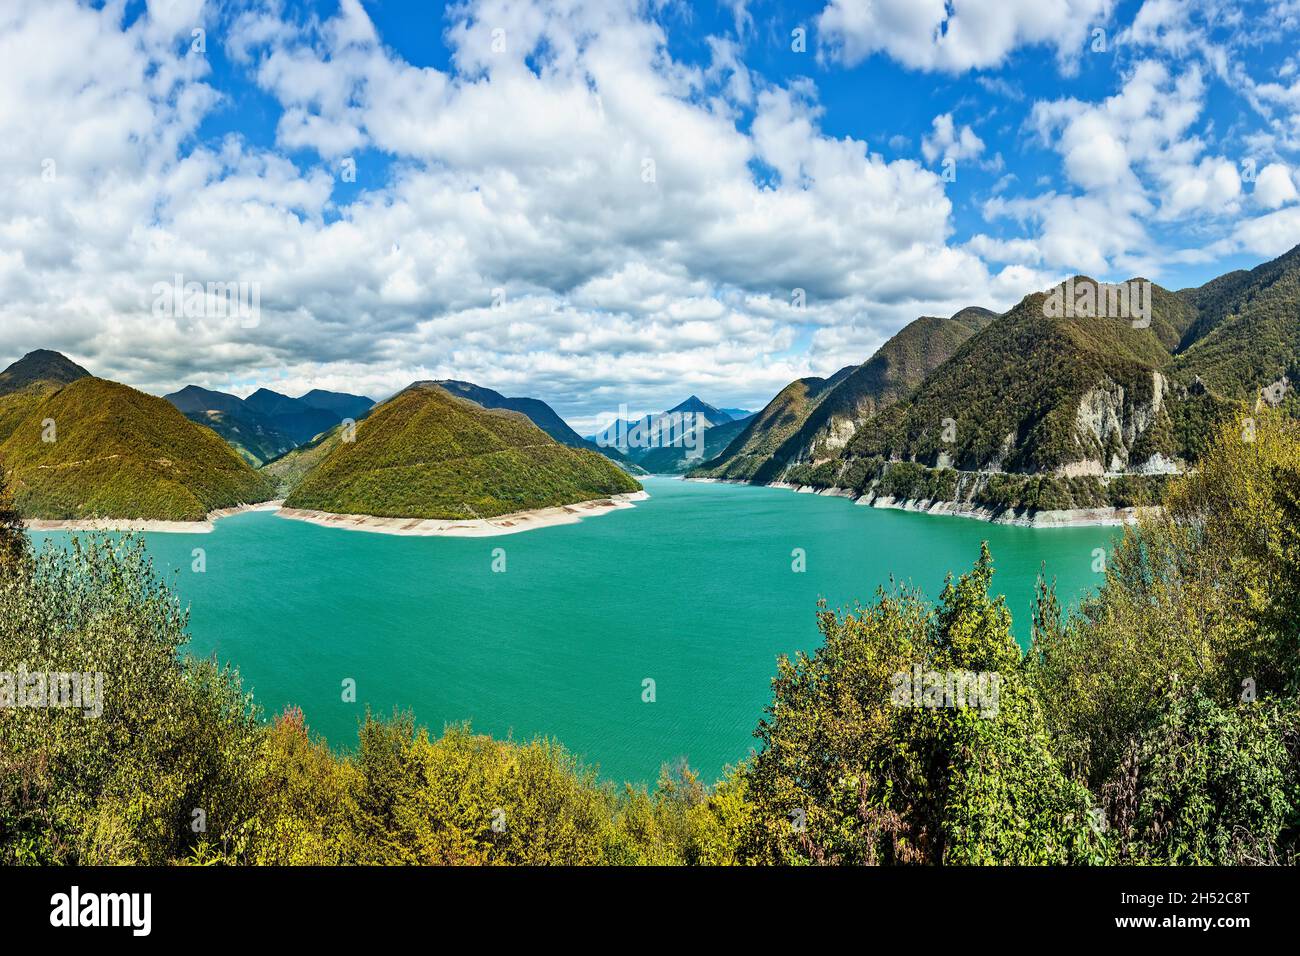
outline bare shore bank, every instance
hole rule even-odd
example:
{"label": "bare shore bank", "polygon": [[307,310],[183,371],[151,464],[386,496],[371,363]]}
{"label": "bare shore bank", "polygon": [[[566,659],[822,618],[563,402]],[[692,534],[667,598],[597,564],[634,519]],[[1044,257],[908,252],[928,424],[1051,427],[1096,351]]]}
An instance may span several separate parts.
{"label": "bare shore bank", "polygon": [[577,523],[583,519],[630,507],[636,502],[648,499],[649,493],[640,491],[566,505],[513,513],[487,519],[445,519],[387,518],[363,515],[341,514],[281,507],[278,511],[279,517],[303,521],[329,527],[376,533],[411,536],[485,537],[517,533],[547,527]]}
{"label": "bare shore bank", "polygon": [[85,531],[179,533],[208,533],[214,530],[214,522],[222,518],[253,511],[278,510],[282,504],[281,499],[261,503],[241,505],[210,512],[203,521],[164,521],[140,519],[96,519],[50,520],[35,519],[25,520],[24,524],[29,531],[75,532]]}
{"label": "bare shore bank", "polygon": [[[923,499],[899,499],[871,494],[859,495],[851,489],[841,488],[817,489],[813,487],[773,481],[763,486],[787,489],[799,493],[827,495],[852,499],[857,504],[871,507],[973,519],[999,524],[1037,528],[1104,526],[1121,526],[1134,523],[1144,509],[1122,508],[1064,509],[1060,510],[1008,509],[1000,511],[963,502]],[[686,478],[690,481],[737,484],[752,484],[734,479]]]}

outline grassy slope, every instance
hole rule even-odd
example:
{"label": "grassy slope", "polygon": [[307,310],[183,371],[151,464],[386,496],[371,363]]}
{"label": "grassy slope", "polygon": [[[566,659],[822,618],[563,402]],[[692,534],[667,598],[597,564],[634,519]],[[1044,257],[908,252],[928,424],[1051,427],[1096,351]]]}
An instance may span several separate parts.
{"label": "grassy slope", "polygon": [[819,459],[835,452],[827,444],[838,423],[848,419],[856,426],[912,391],[932,371],[953,354],[966,339],[992,321],[996,314],[981,308],[967,308],[951,318],[922,317],[907,325],[862,365],[843,369],[829,380],[803,379],[791,384],[749,423],[738,443],[727,448],[717,460],[706,463],[692,475],[767,482],[779,478],[789,463],[806,458]]}
{"label": "grassy slope", "polygon": [[773,457],[790,437],[794,435],[835,386],[853,371],[853,367],[846,367],[828,379],[812,377],[797,380],[784,388],[759,413],[744,421],[745,428],[719,456],[691,472],[691,476],[760,482],[774,480],[780,470],[780,464]]}
{"label": "grassy slope", "polygon": [[517,511],[566,504],[639,490],[641,485],[601,455],[558,444],[522,414],[487,410],[429,384],[410,388],[374,410],[357,428],[355,442],[324,441],[316,449],[321,457],[289,494],[286,506],[330,512],[395,517],[451,518],[490,517]]}
{"label": "grassy slope", "polygon": [[[966,342],[907,402],[893,408],[855,436],[844,457],[878,456],[917,460],[932,465],[942,451],[952,455],[958,468],[978,470],[998,458],[1005,436],[1015,434],[1015,448],[1001,466],[1008,471],[1042,471],[1104,452],[1077,437],[1075,423],[1079,402],[1086,392],[1108,380],[1124,387],[1126,403],[1150,401],[1153,371],[1167,367],[1171,357],[1155,334],[1156,316],[1150,329],[1135,329],[1126,321],[1095,318],[1046,318],[1042,311],[1043,293],[1027,296],[1019,305]],[[944,419],[956,421],[956,442],[949,444],[941,440]]]}
{"label": "grassy slope", "polygon": [[1289,370],[1295,385],[1295,372],[1300,366],[1300,245],[1283,256],[1247,272],[1234,272],[1182,294],[1199,309],[1199,318],[1188,333],[1184,348],[1174,365],[1181,378],[1190,380],[1198,376],[1214,395],[1229,399],[1252,400],[1258,389],[1274,382]]}
{"label": "grassy slope", "polygon": [[[110,518],[168,520],[201,520],[212,510],[271,498],[273,488],[214,433],[190,421],[169,402],[103,379],[81,378],[42,400],[0,446],[0,458],[13,473],[16,500],[25,517],[48,519]],[[57,442],[42,441],[44,420],[56,422]]]}

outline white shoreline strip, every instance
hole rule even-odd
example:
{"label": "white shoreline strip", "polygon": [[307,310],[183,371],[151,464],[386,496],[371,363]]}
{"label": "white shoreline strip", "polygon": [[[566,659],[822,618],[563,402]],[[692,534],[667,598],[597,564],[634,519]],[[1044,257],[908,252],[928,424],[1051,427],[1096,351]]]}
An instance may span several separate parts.
{"label": "white shoreline strip", "polygon": [[139,519],[91,519],[57,520],[29,519],[23,522],[27,530],[39,532],[75,532],[84,531],[129,532],[138,531],[160,533],[211,533],[214,529],[214,522],[222,518],[249,512],[278,510],[282,505],[282,499],[259,503],[242,505],[210,512],[204,521],[166,521]]}
{"label": "white shoreline strip", "polygon": [[388,518],[363,515],[341,514],[280,507],[278,517],[346,530],[407,536],[485,537],[517,533],[547,527],[577,523],[584,518],[632,507],[634,502],[645,500],[650,497],[645,490],[566,505],[513,513],[489,519],[446,519]]}
{"label": "white shoreline strip", "polygon": [[815,489],[810,486],[779,482],[772,482],[759,485],[744,480],[701,477],[684,480],[705,483],[721,483],[785,489],[797,492],[849,498],[857,504],[876,508],[978,520],[990,523],[1036,528],[1085,527],[1117,527],[1135,523],[1141,513],[1148,510],[1159,512],[1158,505],[1147,508],[1105,508],[1046,510],[1024,509],[1018,512],[1013,509],[999,511],[962,502],[915,499],[901,500],[886,496],[859,495],[850,489],[838,488]]}

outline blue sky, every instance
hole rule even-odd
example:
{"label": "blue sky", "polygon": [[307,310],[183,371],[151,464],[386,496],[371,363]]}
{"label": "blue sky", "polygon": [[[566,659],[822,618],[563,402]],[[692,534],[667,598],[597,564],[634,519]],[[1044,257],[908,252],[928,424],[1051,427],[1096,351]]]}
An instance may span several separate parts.
{"label": "blue sky", "polygon": [[[100,373],[158,393],[190,382],[245,393],[263,384],[295,394],[316,386],[386,395],[416,378],[453,377],[546,400],[583,427],[627,405],[634,413],[668,407],[693,392],[718,405],[758,407],[792,379],[862,361],[910,319],[976,304],[1001,309],[1075,271],[1115,280],[1141,274],[1176,289],[1277,256],[1300,241],[1300,0],[1223,3],[1212,0],[823,0],[804,3],[475,0],[451,6],[393,0],[84,3],[17,0],[0,13],[0,80],[15,94],[0,116],[0,161],[16,185],[0,199],[6,253],[0,256],[0,357],[58,347]],[[259,288],[258,322],[240,323],[201,307],[158,311],[158,285],[177,276],[201,283],[247,281]]]}

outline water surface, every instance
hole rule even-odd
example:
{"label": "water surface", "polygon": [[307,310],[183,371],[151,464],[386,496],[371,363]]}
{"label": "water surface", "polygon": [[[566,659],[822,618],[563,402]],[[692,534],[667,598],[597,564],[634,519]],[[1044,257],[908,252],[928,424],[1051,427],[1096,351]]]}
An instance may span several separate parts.
{"label": "water surface", "polygon": [[[168,570],[192,612],[190,651],[233,663],[268,713],[295,703],[335,746],[351,748],[366,704],[382,714],[406,707],[437,733],[446,722],[469,720],[476,730],[504,737],[553,736],[614,779],[652,782],[661,764],[684,757],[708,779],[749,753],[779,655],[817,647],[816,602],[822,596],[835,606],[868,601],[891,576],[937,597],[947,570],[964,571],[977,559],[980,540],[989,540],[997,570],[995,588],[1006,595],[1020,641],[1026,640],[1035,578],[1044,561],[1065,604],[1100,583],[1092,569],[1094,548],[1108,546],[1113,528],[1028,529],[863,507],[843,499],[766,488],[648,478],[649,501],[579,523],[495,538],[407,538],[322,527],[256,512],[219,520],[210,535],[149,534],[147,543],[159,567]],[[194,548],[205,550],[206,573],[191,572]],[[356,680],[357,703],[342,701],[342,682]],[[642,702],[644,679],[654,679],[656,702]],[[505,573],[493,572],[494,549],[504,549]],[[792,571],[794,549],[803,549],[806,572]]]}

